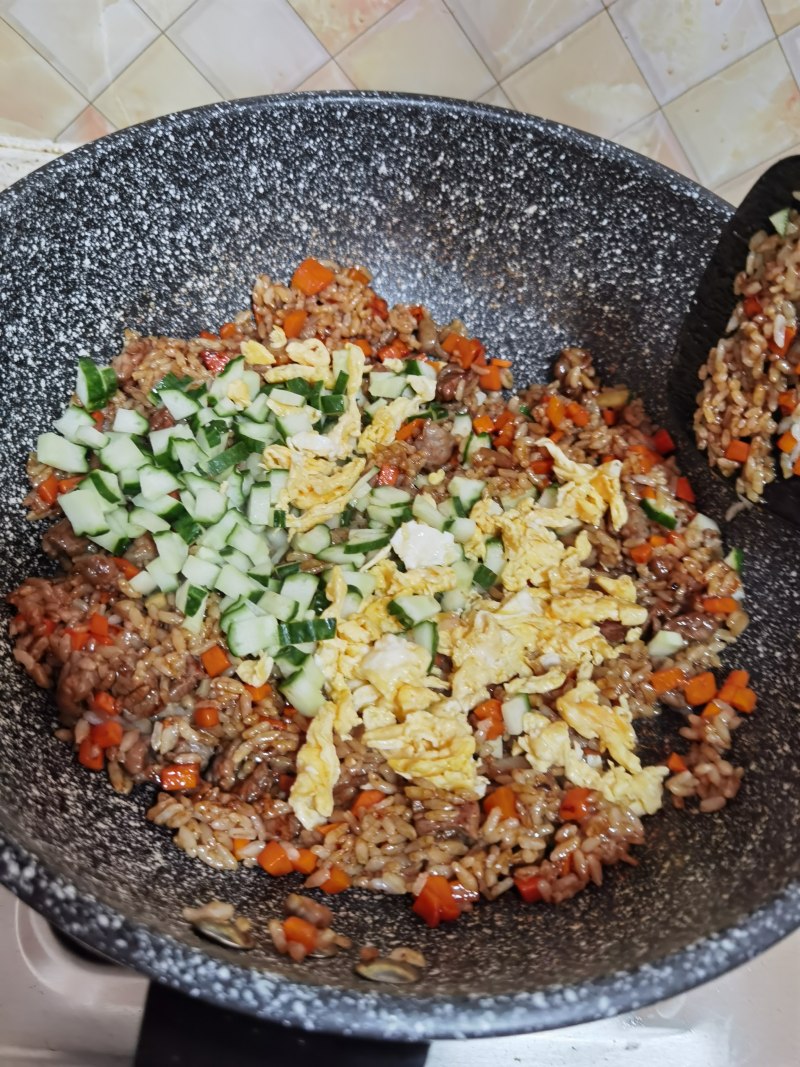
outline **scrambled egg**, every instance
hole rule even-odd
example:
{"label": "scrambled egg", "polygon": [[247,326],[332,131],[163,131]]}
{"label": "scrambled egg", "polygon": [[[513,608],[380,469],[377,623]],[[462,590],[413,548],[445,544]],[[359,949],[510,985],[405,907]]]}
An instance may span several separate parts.
{"label": "scrambled egg", "polygon": [[241,345],[241,351],[246,363],[259,366],[272,366],[275,362],[275,357],[265,346],[254,340],[244,340]]}
{"label": "scrambled egg", "polygon": [[373,455],[378,448],[392,443],[399,429],[407,419],[417,414],[420,408],[420,399],[399,397],[376,411],[371,422],[361,434],[359,438],[357,448],[360,453],[369,456]]}
{"label": "scrambled egg", "polygon": [[407,568],[434,567],[451,564],[460,558],[461,554],[452,533],[436,530],[429,526],[412,520],[404,523],[397,529],[391,540],[391,547]]}
{"label": "scrambled egg", "polygon": [[290,805],[304,827],[310,829],[324,822],[333,812],[333,789],[339,777],[340,767],[334,744],[334,726],[336,711],[334,704],[328,700],[311,721],[304,744],[297,754],[297,775],[289,796]]}

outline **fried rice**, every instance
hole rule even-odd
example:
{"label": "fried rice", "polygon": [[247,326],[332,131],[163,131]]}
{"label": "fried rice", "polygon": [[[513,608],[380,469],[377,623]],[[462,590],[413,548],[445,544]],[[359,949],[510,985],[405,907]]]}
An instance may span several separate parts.
{"label": "fried rice", "polygon": [[[218,329],[187,340],[127,333],[114,366],[118,387],[93,419],[102,434],[123,408],[145,416],[151,432],[175,426],[157,391],[167,376],[207,386],[244,350],[265,352],[258,376],[291,363],[287,332],[302,355],[321,341],[329,354],[357,345],[368,370],[397,370],[416,358],[434,371],[435,393],[375,447],[366,465],[369,493],[381,484],[446,505],[454,478],[481,480],[479,507],[497,523],[555,506],[572,491],[558,473],[569,468],[585,479],[600,472],[617,488],[617,522],[604,502],[591,523],[577,521],[544,538],[558,557],[578,560],[594,603],[606,602],[599,589],[631,588],[633,614],[582,620],[580,633],[606,650],[589,659],[526,644],[526,668],[502,668],[453,712],[453,693],[466,667],[449,635],[482,612],[486,619],[538,586],[528,573],[471,588],[461,608],[436,615],[440,646],[420,687],[433,712],[391,705],[362,677],[325,677],[326,705],[362,692],[351,719],[330,731],[326,756],[332,775],[327,806],[313,760],[315,715],[293,707],[271,656],[264,680],[225,644],[226,597],[211,590],[201,625],[188,629],[173,589],[144,592],[138,578],[157,556],[153,533],[142,532],[113,553],[73,530],[58,501],[76,487],[69,474],[30,457],[29,517],[48,521],[42,548],[62,566],[57,578],[31,577],[12,593],[14,655],[36,684],[53,690],[60,717],[56,732],[89,771],[106,772],[114,790],[125,794],[140,785],[155,792],[147,819],[173,833],[176,846],[219,871],[254,867],[329,894],[352,888],[413,897],[415,911],[432,926],[515,887],[525,900],[556,904],[603,880],[605,867],[636,862],[634,849],[645,842],[644,816],[659,809],[664,795],[691,812],[715,812],[735,797],[743,772],[726,759],[733,731],[755,702],[743,670],[722,681],[720,656],[747,625],[737,564],[724,554],[719,528],[696,511],[690,486],[677,468],[669,435],[651,424],[641,404],[624,385],[602,386],[587,351],[571,347],[557,358],[552,381],[513,393],[509,361],[490,359],[460,321],[437,326],[423,306],[386,305],[364,269],[324,263],[318,292],[258,277],[249,308]],[[466,753],[460,787],[449,787],[422,761],[403,763],[385,736],[400,737],[414,714],[446,715],[457,724],[439,747],[428,741],[433,766],[456,737]],[[648,798],[606,784],[636,778],[634,749],[612,755],[611,726],[632,731],[637,718],[663,719],[662,762],[648,768]],[[332,569],[291,541],[280,564],[321,576],[330,608]],[[365,526],[364,513],[351,510],[327,519],[334,546]],[[566,712],[571,696],[590,691],[599,727]],[[379,421],[380,404],[368,418],[366,377],[358,397],[362,434]],[[516,694],[527,701],[524,722],[511,725],[504,711]],[[753,249],[763,270],[780,243],[764,237]],[[398,620],[370,644],[408,640]],[[363,563],[377,572],[390,556],[394,540]],[[399,582],[421,565],[401,558],[391,572]],[[549,761],[542,740],[552,726],[562,733]],[[473,446],[455,432],[466,417]],[[312,800],[297,785],[311,774]],[[541,680],[559,670],[558,684],[549,687]]]}

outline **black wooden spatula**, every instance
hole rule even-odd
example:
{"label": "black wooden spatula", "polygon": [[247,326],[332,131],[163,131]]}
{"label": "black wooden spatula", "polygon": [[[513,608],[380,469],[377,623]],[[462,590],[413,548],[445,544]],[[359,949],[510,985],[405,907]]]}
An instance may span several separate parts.
{"label": "black wooden spatula", "polygon": [[[771,232],[770,216],[786,207],[800,207],[800,203],[793,194],[800,189],[800,154],[778,161],[761,176],[743,200],[725,228],[699,285],[679,336],[671,379],[671,403],[675,415],[689,430],[693,438],[692,422],[700,385],[698,370],[708,357],[709,351],[723,335],[736,301],[733,291],[734,277],[745,265],[750,237],[761,228]],[[766,487],[763,499],[763,506],[800,526],[800,478],[784,479],[779,472],[777,480]]]}

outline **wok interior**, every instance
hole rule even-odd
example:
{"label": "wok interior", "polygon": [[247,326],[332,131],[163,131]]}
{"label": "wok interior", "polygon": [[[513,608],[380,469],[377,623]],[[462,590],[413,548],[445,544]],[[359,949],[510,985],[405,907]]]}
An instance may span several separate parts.
{"label": "wok interior", "polygon": [[[545,378],[560,347],[571,342],[591,348],[606,382],[628,382],[676,435],[701,508],[719,519],[731,499],[668,415],[668,368],[682,314],[727,210],[660,168],[592,140],[501,112],[410,102],[394,104],[342,97],[213,108],[115,136],[54,165],[0,200],[0,258],[5,274],[0,326],[5,378],[2,508],[5,588],[44,568],[36,534],[21,513],[25,456],[37,434],[49,426],[73,386],[76,357],[85,348],[108,360],[119,347],[122,328],[190,335],[220,323],[245,304],[253,276],[263,271],[284,279],[306,254],[366,264],[387,299],[427,304],[440,322],[459,315],[494,354],[512,358],[519,382]],[[457,926],[430,931],[413,917],[406,901],[354,892],[335,899],[336,927],[361,942],[419,947],[432,965],[414,996],[530,992],[554,983],[572,984],[658,958],[741,919],[776,895],[800,872],[800,827],[794,683],[800,660],[796,533],[780,521],[757,511],[736,518],[727,539],[745,550],[745,580],[752,622],[728,663],[749,668],[760,696],[758,711],[736,735],[734,758],[748,768],[738,800],[713,818],[665,812],[646,821],[647,843],[637,868],[610,872],[606,885],[555,908],[523,905],[513,893],[462,918]],[[181,907],[216,897],[234,902],[261,927],[280,910],[286,885],[255,870],[222,876],[189,859],[143,819],[148,797],[119,798],[104,778],[86,773],[51,735],[52,705],[5,653],[2,662],[0,821],[4,834],[119,912],[191,945],[201,945],[180,918]],[[363,989],[344,957],[292,965],[276,958],[263,937],[257,950],[235,962],[311,982]],[[653,731],[652,760],[664,757],[659,728]],[[674,732],[681,723],[665,712],[663,727]]]}

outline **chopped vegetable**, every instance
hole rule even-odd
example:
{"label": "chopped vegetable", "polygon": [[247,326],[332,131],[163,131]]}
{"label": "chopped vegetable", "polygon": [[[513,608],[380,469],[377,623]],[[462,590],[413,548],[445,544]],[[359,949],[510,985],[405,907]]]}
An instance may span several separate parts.
{"label": "chopped vegetable", "polygon": [[638,564],[646,564],[652,556],[653,546],[648,543],[641,543],[630,548],[629,553],[632,559]]}
{"label": "chopped vegetable", "polygon": [[681,773],[687,769],[687,765],[684,759],[680,754],[672,752],[665,763],[672,774],[677,774]]}
{"label": "chopped vegetable", "polygon": [[104,637],[109,635],[109,625],[107,617],[98,613],[94,613],[89,617],[88,624],[89,632],[94,635]]}
{"label": "chopped vegetable", "polygon": [[349,888],[351,884],[351,880],[348,874],[339,866],[333,865],[330,870],[328,879],[319,886],[322,891],[332,895],[337,894]]}
{"label": "chopped vegetable", "polygon": [[484,797],[482,804],[484,812],[488,814],[495,809],[499,809],[503,820],[513,818],[518,818],[517,813],[514,793],[511,787],[507,785],[503,785],[498,787]]}
{"label": "chopped vegetable", "polygon": [[737,600],[732,597],[708,597],[703,599],[703,610],[709,613],[726,614],[730,614],[741,609]]}
{"label": "chopped vegetable", "polygon": [[718,694],[718,699],[726,702],[730,702],[730,697],[739,689],[749,686],[749,672],[740,669],[731,671],[721,687]]}
{"label": "chopped vegetable", "polygon": [[164,766],[159,773],[161,788],[169,792],[187,791],[195,789],[199,784],[200,776],[198,763],[190,764],[172,764]]}
{"label": "chopped vegetable", "polygon": [[267,698],[272,692],[272,687],[269,683],[265,683],[259,686],[245,685],[245,688],[248,692],[253,702],[257,703]]}
{"label": "chopped vegetable", "polygon": [[140,568],[135,565],[131,562],[123,557],[112,557],[114,562],[122,573],[126,580],[130,581],[133,578],[140,573]]}
{"label": "chopped vegetable", "polygon": [[283,923],[283,931],[287,941],[301,944],[307,952],[312,952],[316,946],[318,937],[318,931],[310,922],[297,916],[288,916]]}
{"label": "chopped vegetable", "polygon": [[745,463],[749,457],[750,449],[750,445],[746,442],[739,440],[732,440],[727,447],[724,454],[725,458],[738,463]]}
{"label": "chopped vegetable", "polygon": [[684,688],[684,694],[688,703],[693,706],[705,704],[714,699],[717,694],[717,687],[713,673],[707,671],[699,674],[688,681]]}
{"label": "chopped vegetable", "polygon": [[749,714],[755,709],[757,699],[755,691],[747,686],[742,688],[737,688],[730,696],[728,702],[738,711]]}
{"label": "chopped vegetable", "polygon": [[676,446],[670,434],[666,429],[662,428],[657,431],[653,437],[653,444],[656,451],[664,456],[668,455],[676,450]]}
{"label": "chopped vegetable", "polygon": [[119,712],[119,705],[116,699],[110,693],[103,691],[98,691],[93,694],[91,701],[92,710],[111,716],[116,716]]}
{"label": "chopped vegetable", "polygon": [[117,721],[110,721],[92,725],[90,732],[91,741],[100,748],[104,750],[119,745],[122,739],[124,731],[122,725]]}
{"label": "chopped vegetable", "polygon": [[592,790],[582,787],[572,787],[565,792],[559,808],[559,816],[562,821],[579,821],[592,811],[591,795]]}
{"label": "chopped vegetable", "polygon": [[501,700],[489,699],[477,705],[474,710],[475,717],[480,721],[490,720],[491,724],[485,736],[489,740],[502,736],[504,729]]}
{"label": "chopped vegetable", "polygon": [[316,868],[318,864],[318,858],[314,852],[309,849],[299,849],[296,857],[292,859],[292,863],[294,870],[306,876],[310,875]]}
{"label": "chopped vegetable", "polygon": [[284,335],[289,339],[298,337],[309,315],[305,309],[293,309],[286,314],[283,324]]}
{"label": "chopped vegetable", "polygon": [[375,355],[377,360],[384,361],[390,359],[402,359],[408,355],[409,350],[407,345],[398,337],[388,344],[378,349]]}
{"label": "chopped vegetable", "polygon": [[590,419],[589,413],[577,402],[569,402],[566,407],[566,414],[578,428],[584,427],[589,423]]}
{"label": "chopped vegetable", "polygon": [[194,720],[197,726],[203,729],[209,729],[218,725],[220,720],[219,712],[216,706],[212,705],[201,705],[195,708],[194,715]]}
{"label": "chopped vegetable", "polygon": [[415,900],[411,909],[431,927],[437,927],[441,921],[454,921],[458,919],[461,913],[461,907],[459,902],[455,897],[451,883],[441,875],[429,875],[421,891]]}
{"label": "chopped vegetable", "polygon": [[374,350],[371,344],[365,338],[357,338],[353,339],[352,343],[359,347],[367,358],[372,357]]}
{"label": "chopped vegetable", "polygon": [[565,407],[563,402],[559,396],[555,395],[549,395],[546,406],[546,416],[551,425],[556,428],[559,428],[565,417]]}
{"label": "chopped vegetable", "polygon": [[482,434],[491,432],[494,428],[495,425],[493,419],[488,415],[484,414],[473,419],[473,429],[476,434]]}
{"label": "chopped vegetable", "polygon": [[771,352],[780,356],[785,356],[792,344],[797,333],[796,327],[787,325],[784,329],[784,335],[783,344],[778,344],[772,337],[768,341],[768,346]]}
{"label": "chopped vegetable", "polygon": [[352,804],[350,809],[351,813],[358,816],[378,803],[385,799],[386,794],[377,789],[367,789],[359,792]]}
{"label": "chopped vegetable", "polygon": [[205,350],[200,353],[200,358],[205,368],[215,376],[220,374],[231,360],[233,358],[232,354],[226,351]]}
{"label": "chopped vegetable", "polygon": [[514,874],[514,881],[515,886],[523,900],[527,903],[532,903],[542,900],[541,887],[541,878],[537,875]]}
{"label": "chopped vegetable", "polygon": [[56,500],[58,496],[59,486],[58,480],[53,473],[37,487],[37,494],[42,501],[48,505],[52,505]]}
{"label": "chopped vegetable", "polygon": [[256,858],[258,863],[268,874],[277,877],[286,875],[292,872],[293,866],[286,851],[278,841],[269,841]]}
{"label": "chopped vegetable", "polygon": [[798,440],[791,431],[787,431],[778,438],[777,445],[779,450],[787,454],[792,452],[798,445]]}
{"label": "chopped vegetable", "polygon": [[786,207],[770,215],[769,220],[778,234],[782,236],[786,235],[790,217],[790,208]]}
{"label": "chopped vegetable", "polygon": [[[375,486],[392,486],[396,484],[399,478],[400,472],[396,466],[388,465],[383,465],[380,469],[376,478]],[[421,420],[412,420],[415,421],[423,421]]]}
{"label": "chopped vegetable", "polygon": [[690,503],[695,503],[696,498],[688,479],[681,475],[677,480],[675,492],[676,498]]}
{"label": "chopped vegetable", "polygon": [[102,749],[87,736],[80,744],[78,750],[78,762],[83,766],[88,769],[96,771],[101,771],[106,763]]}
{"label": "chopped vegetable", "polygon": [[675,667],[661,669],[650,674],[649,682],[658,696],[677,688],[685,682],[685,674],[682,669]]}
{"label": "chopped vegetable", "polygon": [[641,474],[648,474],[656,464],[660,462],[662,457],[657,453],[642,445],[631,445],[628,451],[633,457],[633,464],[635,469]]}
{"label": "chopped vegetable", "polygon": [[224,649],[219,645],[215,645],[201,654],[201,660],[206,673],[213,678],[223,673],[229,668],[231,664],[228,656]]}
{"label": "chopped vegetable", "polygon": [[307,258],[299,264],[294,273],[291,280],[292,287],[297,289],[307,296],[315,296],[328,286],[335,278],[334,272],[314,258]]}
{"label": "chopped vegetable", "polygon": [[395,439],[401,441],[407,440],[415,436],[421,430],[424,425],[425,420],[421,418],[415,418],[407,422],[397,431]]}

